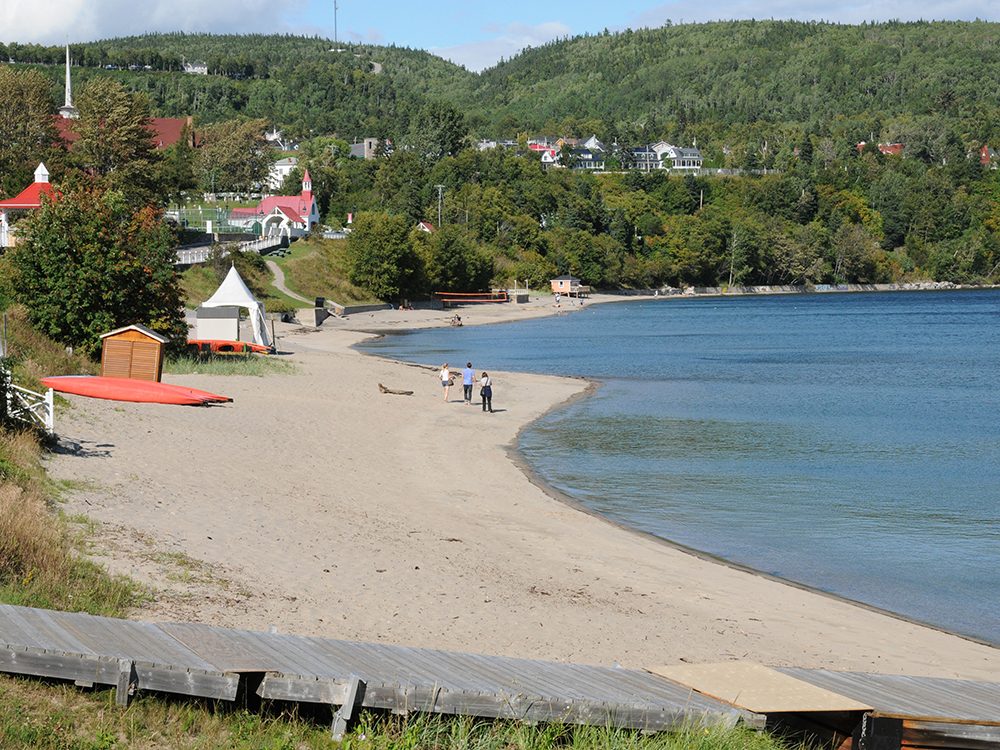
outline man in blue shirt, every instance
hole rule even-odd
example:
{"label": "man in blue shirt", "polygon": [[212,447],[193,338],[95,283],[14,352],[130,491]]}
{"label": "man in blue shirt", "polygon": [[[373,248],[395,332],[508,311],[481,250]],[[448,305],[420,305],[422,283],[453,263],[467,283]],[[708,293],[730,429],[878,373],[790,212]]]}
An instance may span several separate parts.
{"label": "man in blue shirt", "polygon": [[470,361],[463,370],[463,382],[464,398],[466,405],[471,405],[472,401],[473,390],[475,379],[475,373]]}

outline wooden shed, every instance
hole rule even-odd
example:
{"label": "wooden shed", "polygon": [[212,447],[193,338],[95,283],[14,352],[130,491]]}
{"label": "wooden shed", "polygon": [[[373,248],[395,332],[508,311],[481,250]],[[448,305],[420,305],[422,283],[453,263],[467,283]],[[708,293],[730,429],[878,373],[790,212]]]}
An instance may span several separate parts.
{"label": "wooden shed", "polygon": [[170,340],[165,337],[140,325],[130,325],[102,335],[102,376],[160,381],[164,354],[164,345]]}

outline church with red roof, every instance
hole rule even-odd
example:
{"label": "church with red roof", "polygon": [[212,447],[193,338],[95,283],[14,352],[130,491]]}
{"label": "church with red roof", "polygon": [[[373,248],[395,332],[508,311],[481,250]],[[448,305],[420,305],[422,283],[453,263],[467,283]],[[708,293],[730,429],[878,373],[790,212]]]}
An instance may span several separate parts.
{"label": "church with red roof", "polygon": [[35,171],[34,182],[14,197],[0,202],[0,248],[12,247],[14,243],[13,231],[10,222],[9,212],[15,211],[19,212],[40,209],[44,195],[51,200],[56,199],[56,194],[49,181],[49,173],[44,163],[40,163]]}
{"label": "church with red roof", "polygon": [[270,196],[263,198],[256,207],[231,209],[229,221],[233,225],[256,228],[261,236],[278,236],[299,237],[309,233],[319,222],[320,217],[317,203],[312,191],[312,185],[310,173],[306,170],[303,177],[301,194],[292,196]]}

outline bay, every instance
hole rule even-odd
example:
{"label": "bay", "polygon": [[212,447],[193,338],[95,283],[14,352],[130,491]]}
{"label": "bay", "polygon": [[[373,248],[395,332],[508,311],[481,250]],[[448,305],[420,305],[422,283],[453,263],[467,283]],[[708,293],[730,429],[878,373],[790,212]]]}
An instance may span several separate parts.
{"label": "bay", "polygon": [[[368,351],[426,364],[472,360],[478,370],[514,370],[588,377],[600,383],[595,395],[549,413],[522,433],[519,449],[540,477],[590,508],[622,524],[791,580],[987,641],[1000,644],[1000,392],[1000,291],[979,291],[649,300],[590,306],[573,313],[503,325],[425,330],[390,336],[362,346]],[[493,406],[505,409],[503,389],[499,381]]]}

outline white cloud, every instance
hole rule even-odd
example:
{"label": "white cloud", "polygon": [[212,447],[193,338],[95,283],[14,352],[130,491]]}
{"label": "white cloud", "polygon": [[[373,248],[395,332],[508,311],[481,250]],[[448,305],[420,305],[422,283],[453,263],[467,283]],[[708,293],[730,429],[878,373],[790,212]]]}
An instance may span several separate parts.
{"label": "white cloud", "polygon": [[449,47],[433,48],[428,51],[475,71],[480,71],[495,64],[502,58],[508,58],[527,47],[537,46],[557,38],[569,35],[573,32],[565,23],[553,21],[533,25],[514,23],[501,27],[491,27],[485,30],[496,35],[479,42],[473,42]]}
{"label": "white cloud", "polygon": [[213,32],[219,33],[274,32],[283,33],[292,29],[277,20],[287,13],[305,8],[305,0],[154,0],[139,2],[132,0],[0,0],[0,19],[4,20],[0,32],[0,40],[49,44],[90,41],[103,38],[162,31]]}

